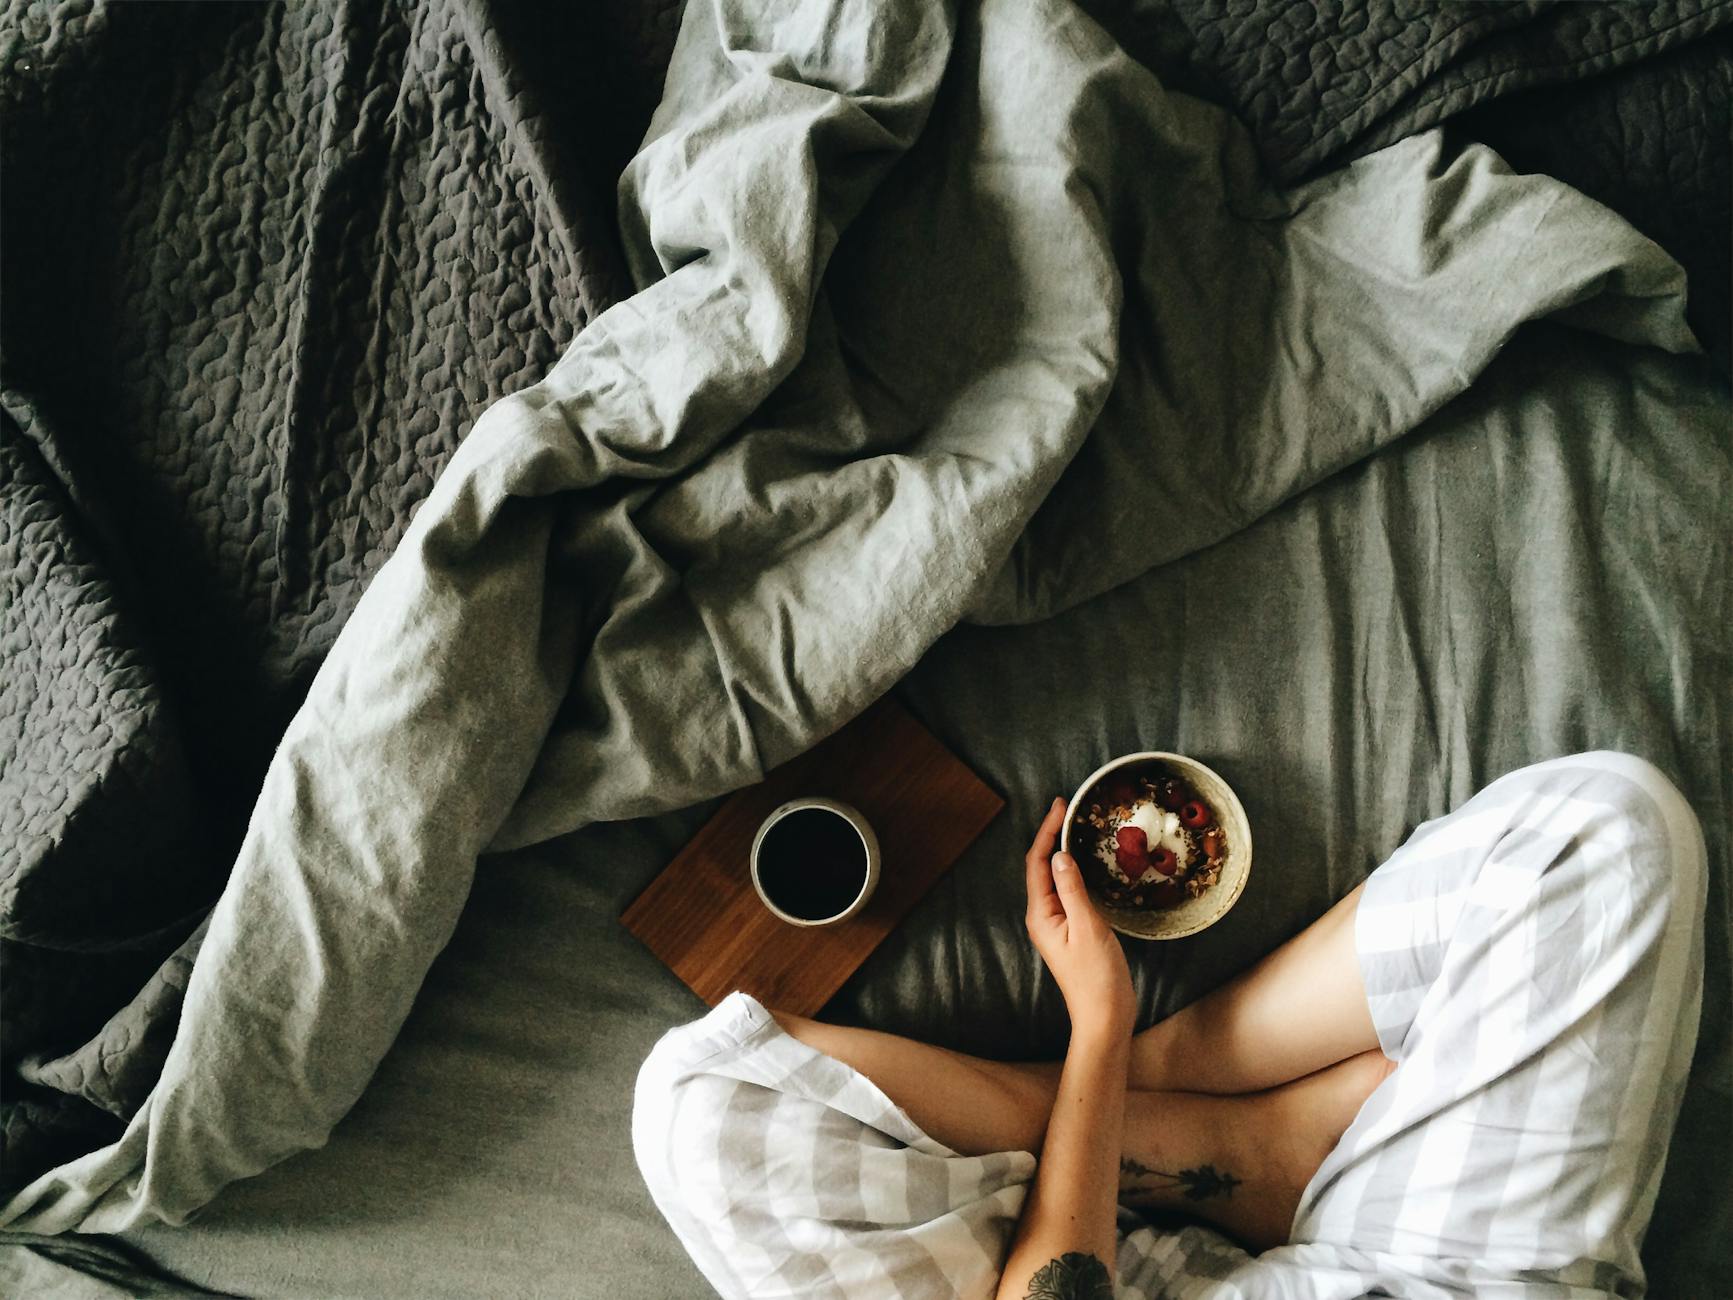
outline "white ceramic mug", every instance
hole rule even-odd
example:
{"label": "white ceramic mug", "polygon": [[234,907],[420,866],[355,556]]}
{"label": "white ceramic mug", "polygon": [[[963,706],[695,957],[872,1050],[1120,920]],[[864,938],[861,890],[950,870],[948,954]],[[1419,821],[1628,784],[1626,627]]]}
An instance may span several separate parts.
{"label": "white ceramic mug", "polygon": [[[796,926],[809,927],[835,924],[846,920],[860,912],[868,903],[879,879],[880,869],[880,850],[876,835],[871,826],[858,810],[842,802],[820,797],[806,797],[786,802],[771,812],[760,826],[754,838],[751,851],[751,875],[753,886],[764,905],[781,920]],[[850,904],[834,915],[815,919],[796,916],[780,908],[765,890],[760,877],[760,851],[768,832],[779,822],[793,813],[811,809],[818,809],[834,814],[850,825],[859,837],[864,850],[866,868],[862,886]]]}

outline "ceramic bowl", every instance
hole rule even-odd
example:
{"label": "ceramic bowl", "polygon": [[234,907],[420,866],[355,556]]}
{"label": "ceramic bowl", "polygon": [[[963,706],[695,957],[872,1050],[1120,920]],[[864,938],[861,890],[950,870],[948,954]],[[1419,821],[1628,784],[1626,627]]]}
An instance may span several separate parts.
{"label": "ceramic bowl", "polygon": [[1097,786],[1124,769],[1155,761],[1166,765],[1189,784],[1218,817],[1228,841],[1228,851],[1217,882],[1200,896],[1166,909],[1139,909],[1106,905],[1097,897],[1103,915],[1118,932],[1141,939],[1166,940],[1191,936],[1214,924],[1234,906],[1244,889],[1252,863],[1252,838],[1249,822],[1240,801],[1228,783],[1210,767],[1184,755],[1162,751],[1143,751],[1118,757],[1099,768],[1082,783],[1068,805],[1059,848],[1076,857],[1070,845],[1080,810],[1086,810],[1093,800],[1088,797]]}

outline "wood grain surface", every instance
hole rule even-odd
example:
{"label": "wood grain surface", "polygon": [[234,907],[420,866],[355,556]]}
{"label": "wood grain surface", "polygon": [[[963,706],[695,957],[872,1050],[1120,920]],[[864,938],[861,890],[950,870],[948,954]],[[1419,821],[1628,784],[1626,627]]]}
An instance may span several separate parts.
{"label": "wood grain surface", "polygon": [[[770,773],[764,782],[731,795],[712,818],[622,914],[622,923],[712,1007],[734,989],[746,991],[770,1007],[804,1015],[815,1014],[1003,807],[1003,801],[899,704],[888,696],[819,746]],[[852,804],[872,823],[881,847],[881,878],[867,907],[847,921],[820,927],[793,927],[769,913],[751,886],[750,847],[763,818],[785,801],[819,795]]]}

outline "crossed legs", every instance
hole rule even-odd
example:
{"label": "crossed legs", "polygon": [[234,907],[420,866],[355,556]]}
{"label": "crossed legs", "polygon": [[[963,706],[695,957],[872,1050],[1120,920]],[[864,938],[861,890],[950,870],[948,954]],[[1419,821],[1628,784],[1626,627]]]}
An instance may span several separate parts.
{"label": "crossed legs", "polygon": [[[1212,1222],[1256,1250],[1284,1244],[1305,1185],[1373,1090],[1395,1067],[1381,1052],[1365,999],[1354,941],[1354,917],[1361,890],[1356,889],[1305,930],[1230,982],[1134,1038],[1121,1165],[1121,1201],[1144,1208],[1181,1210]],[[1058,1078],[1058,1065],[992,1062],[882,1032],[833,1025],[773,1012],[787,1033],[865,1074],[932,1137],[964,1155],[1007,1150],[1039,1151]]]}
{"label": "crossed legs", "polygon": [[[1700,825],[1680,793],[1652,763],[1597,751],[1548,761],[1504,775],[1451,813],[1422,824],[1357,893],[1244,975],[1134,1040],[1121,1150],[1123,1202],[1188,1211],[1258,1249],[1296,1236],[1310,1247],[1303,1262],[1281,1252],[1247,1269],[1283,1291],[1282,1278],[1320,1267],[1387,1295],[1420,1289],[1642,1291],[1642,1247],[1693,1059],[1702,994],[1707,859]],[[1028,1159],[947,1161],[942,1152],[894,1148],[907,1131],[837,1069],[836,1057],[867,1075],[933,1137],[966,1155],[1041,1148],[1055,1081],[1052,1066],[992,1063],[882,1034],[780,1017],[791,1034],[827,1054],[814,1060],[765,1028],[760,1005],[746,998],[662,1039],[640,1076],[633,1140],[655,1198],[708,1275],[730,1279],[734,1254],[785,1294],[788,1280],[836,1277],[875,1295],[885,1273],[922,1295],[990,1275],[995,1261],[970,1254],[959,1227],[1000,1226]],[[1207,1289],[1223,1261],[1204,1244],[1175,1237],[1161,1256],[1132,1261]],[[1297,1204],[1322,1163],[1329,1173],[1316,1198]],[[1374,1038],[1389,1042],[1402,1064],[1392,1077]],[[935,1251],[920,1235],[961,1241],[959,1252]],[[1149,1241],[1134,1233],[1121,1254]]]}

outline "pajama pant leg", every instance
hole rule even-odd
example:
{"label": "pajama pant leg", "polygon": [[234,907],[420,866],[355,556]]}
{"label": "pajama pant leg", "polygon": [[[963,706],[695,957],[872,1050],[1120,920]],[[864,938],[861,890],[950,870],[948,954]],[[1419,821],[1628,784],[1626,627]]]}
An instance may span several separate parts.
{"label": "pajama pant leg", "polygon": [[[996,1289],[1037,1161],[1026,1151],[963,1157],[931,1139],[864,1075],[788,1036],[755,1000],[736,992],[703,1019],[666,1034],[639,1072],[632,1137],[639,1167],[660,1211],[706,1278],[726,1300],[792,1297],[930,1300],[988,1300]],[[1251,1260],[1244,1251],[1202,1225],[1157,1234],[1131,1212],[1122,1210],[1118,1294],[1124,1300],[1250,1300],[1258,1294],[1235,1287],[1233,1273]],[[1359,1293],[1337,1289],[1328,1300]]]}
{"label": "pajama pant leg", "polygon": [[993,1295],[1036,1161],[1024,1151],[965,1158],[932,1140],[865,1075],[787,1035],[756,1000],[736,992],[701,1021],[668,1033],[639,1072],[632,1134],[636,1157],[654,1200],[699,1268],[723,1297],[857,1297],[861,1300]]}
{"label": "pajama pant leg", "polygon": [[1676,789],[1653,765],[1624,754],[1590,753],[1538,764],[1501,778],[1452,814],[1424,825],[1369,880],[1356,917],[1357,943],[1368,999],[1383,1049],[1399,1066],[1368,1102],[1308,1189],[1295,1222],[1296,1260],[1332,1258],[1341,1265],[1487,1293],[1537,1288],[1557,1294],[1642,1294],[1639,1247],[1650,1216],[1695,1043],[1702,985],[1705,852],[1700,826]]}

